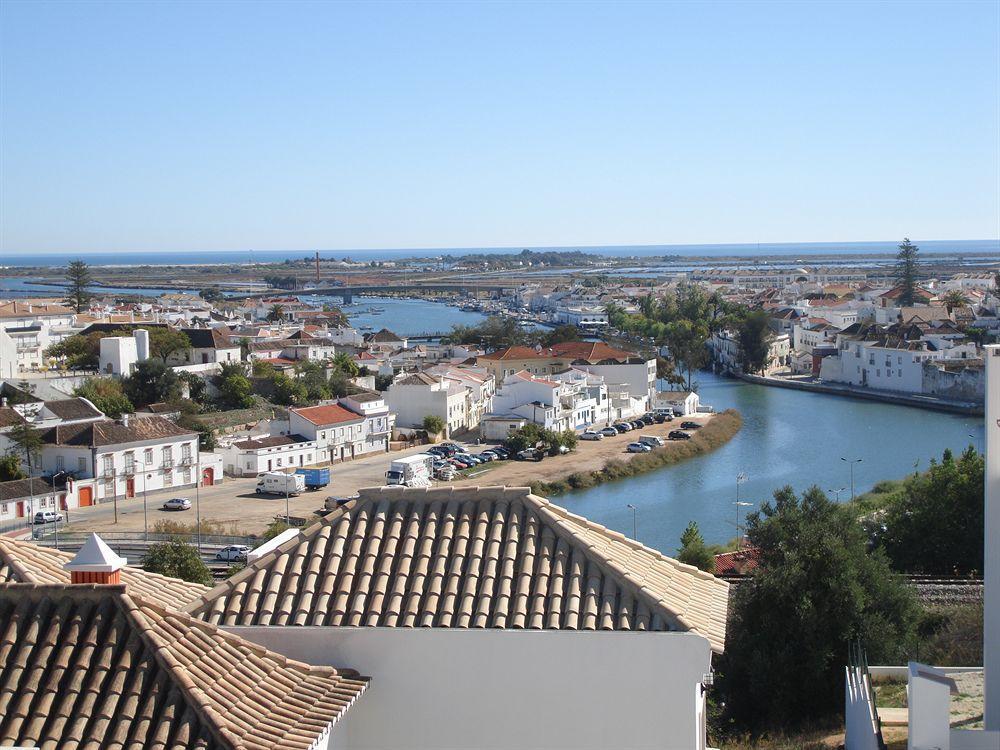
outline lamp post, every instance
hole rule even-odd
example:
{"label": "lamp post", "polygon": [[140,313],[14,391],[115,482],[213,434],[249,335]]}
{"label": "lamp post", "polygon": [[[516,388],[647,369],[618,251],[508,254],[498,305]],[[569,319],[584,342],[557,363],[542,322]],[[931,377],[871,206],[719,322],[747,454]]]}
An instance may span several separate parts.
{"label": "lamp post", "polygon": [[742,542],[742,528],[739,522],[740,507],[751,507],[755,504],[753,502],[741,501],[736,500],[734,504],[736,507],[736,520],[737,542],[737,551],[741,550]]}
{"label": "lamp post", "polygon": [[[60,476],[64,476],[68,473],[64,471],[60,471],[51,476],[51,482],[52,488],[56,501],[56,511],[58,517],[59,505],[56,478]],[[58,551],[59,547],[58,531],[60,523],[60,519],[57,517],[55,521],[55,526],[54,530],[55,538],[55,547]],[[68,519],[68,503],[66,509]]]}
{"label": "lamp post", "polygon": [[840,501],[840,493],[844,491],[847,487],[842,487],[840,488],[834,488],[828,489],[828,493],[835,493],[836,502],[839,503]]}
{"label": "lamp post", "polygon": [[135,462],[141,468],[143,477],[143,505],[144,527],[144,541],[148,543],[148,525],[147,502],[147,491],[149,478],[149,474],[147,473],[148,465],[144,462]]}
{"label": "lamp post", "polygon": [[632,503],[627,504],[627,508],[631,509],[632,513],[633,531],[633,539],[638,542],[637,533],[637,507]]}
{"label": "lamp post", "polygon": [[854,469],[854,464],[863,462],[863,458],[852,459],[848,459],[844,457],[840,459],[850,465],[850,478],[851,496],[852,502],[855,498]]}
{"label": "lamp post", "polygon": [[201,478],[200,467],[200,445],[197,445],[196,449],[198,452],[195,466],[196,504],[197,543],[199,555],[201,555],[202,549],[202,532],[200,520],[200,482]]}
{"label": "lamp post", "polygon": [[739,519],[739,513],[740,507],[746,507],[752,504],[748,503],[740,503],[740,485],[748,480],[748,475],[742,471],[736,475],[736,497],[735,502],[736,516],[737,546],[737,550],[740,550],[741,538]]}

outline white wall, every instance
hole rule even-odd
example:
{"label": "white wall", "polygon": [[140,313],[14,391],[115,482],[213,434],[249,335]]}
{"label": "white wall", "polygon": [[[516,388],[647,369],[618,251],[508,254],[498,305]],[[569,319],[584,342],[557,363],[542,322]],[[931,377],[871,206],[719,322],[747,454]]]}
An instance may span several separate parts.
{"label": "white wall", "polygon": [[701,677],[710,670],[710,647],[705,639],[692,633],[551,631],[422,628],[236,627],[225,629],[294,658],[310,663],[352,668],[372,678],[370,687],[333,731],[331,747],[356,749],[445,750],[461,748],[569,750],[647,748],[691,750],[704,747],[699,711]]}

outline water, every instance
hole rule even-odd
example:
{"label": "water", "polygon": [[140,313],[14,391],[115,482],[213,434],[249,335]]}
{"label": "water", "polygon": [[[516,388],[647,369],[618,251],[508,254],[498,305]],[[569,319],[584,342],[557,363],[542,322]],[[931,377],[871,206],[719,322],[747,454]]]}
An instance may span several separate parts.
{"label": "water", "polygon": [[[713,452],[651,473],[560,496],[555,501],[573,511],[625,534],[632,534],[632,512],[626,504],[635,504],[639,540],[668,554],[676,554],[680,535],[689,521],[695,520],[709,544],[734,538],[736,475],[745,471],[749,480],[740,486],[740,498],[756,503],[770,498],[774,490],[789,483],[799,492],[815,484],[825,491],[841,489],[840,500],[850,499],[850,466],[840,458],[863,459],[854,468],[855,491],[860,494],[882,479],[898,479],[917,469],[926,469],[930,458],[939,458],[946,447],[958,452],[972,444],[981,450],[984,436],[983,417],[964,417],[907,407],[757,385],[701,373],[698,378],[701,400],[717,409],[735,408],[743,414],[744,426],[730,442]],[[751,508],[741,508],[741,516]]]}
{"label": "water", "polygon": [[[434,257],[475,253],[489,254],[519,252],[524,249],[539,251],[566,251],[577,250],[614,257],[652,257],[668,255],[714,257],[729,256],[794,256],[824,254],[862,253],[895,254],[899,240],[888,241],[855,242],[625,245],[537,247],[500,247],[365,249],[319,250],[322,258],[350,258],[355,261],[394,260],[410,257]],[[92,265],[178,265],[272,263],[313,257],[315,250],[233,251],[109,252],[37,253],[8,250],[0,260],[0,265],[19,266],[64,266],[72,260],[83,260]],[[927,253],[950,252],[967,254],[1000,252],[1000,240],[913,240]]]}
{"label": "water", "polygon": [[[449,332],[454,324],[476,325],[487,317],[479,312],[467,311],[444,304],[415,299],[402,299],[383,297],[355,297],[355,304],[341,308],[348,316],[353,327],[371,326],[374,332],[384,327],[399,335],[408,336],[430,333]],[[315,295],[298,295],[304,300],[316,300],[318,305],[327,302],[335,306],[341,306],[340,298]],[[367,312],[373,307],[385,309],[384,313]]]}

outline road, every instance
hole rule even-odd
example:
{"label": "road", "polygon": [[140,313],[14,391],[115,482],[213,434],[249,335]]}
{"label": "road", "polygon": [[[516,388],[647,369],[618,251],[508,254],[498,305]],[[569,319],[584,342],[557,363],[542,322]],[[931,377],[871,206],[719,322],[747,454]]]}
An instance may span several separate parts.
{"label": "road", "polygon": [[[260,496],[255,493],[256,478],[227,478],[222,483],[211,487],[178,489],[149,493],[146,508],[149,532],[157,531],[157,523],[172,522],[190,524],[193,528],[200,511],[204,532],[238,536],[261,533],[277,516],[286,513],[286,499],[282,496]],[[523,486],[533,481],[554,481],[575,472],[599,469],[611,458],[629,460],[635,455],[625,452],[626,445],[637,439],[639,434],[655,434],[663,437],[680,422],[652,426],[595,442],[581,441],[572,455],[547,458],[540,463],[512,461],[495,462],[478,467],[471,472],[472,476],[455,480],[454,486],[494,485]],[[363,487],[382,486],[389,463],[392,459],[423,452],[423,446],[388,454],[382,453],[331,466],[331,485],[321,490],[308,492],[288,499],[288,514],[312,519],[314,511],[322,509],[327,496],[350,496]],[[140,493],[135,499],[118,499],[116,523],[114,504],[109,502],[87,508],[71,510],[68,515],[68,531],[144,531],[143,497]],[[161,506],[167,498],[188,497],[194,507],[189,511],[164,511]],[[703,424],[710,418],[707,414],[691,418]],[[470,445],[470,452],[477,452],[485,447]]]}

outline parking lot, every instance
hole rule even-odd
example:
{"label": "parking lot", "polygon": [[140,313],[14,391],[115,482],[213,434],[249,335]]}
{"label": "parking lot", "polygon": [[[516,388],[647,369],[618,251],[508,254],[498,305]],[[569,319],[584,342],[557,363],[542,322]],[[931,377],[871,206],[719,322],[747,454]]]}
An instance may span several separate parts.
{"label": "parking lot", "polygon": [[[226,478],[223,483],[208,487],[149,493],[145,504],[142,494],[127,500],[119,497],[115,522],[115,503],[109,501],[87,508],[70,510],[67,521],[69,530],[140,531],[153,529],[157,521],[164,520],[194,524],[197,516],[216,525],[216,532],[237,535],[262,532],[278,515],[286,514],[285,496],[259,495],[255,494],[256,478]],[[611,458],[629,461],[635,454],[626,453],[626,446],[644,433],[665,438],[670,431],[677,428],[681,420],[671,423],[657,424],[597,441],[579,441],[577,449],[570,455],[547,457],[542,461],[496,461],[474,467],[447,485],[452,486],[468,486],[501,484],[509,486],[525,485],[537,481],[554,481],[575,472],[598,470]],[[331,483],[328,487],[289,498],[287,505],[289,515],[313,520],[315,510],[323,509],[326,496],[350,496],[362,487],[383,486],[390,460],[426,451],[426,445],[388,454],[377,454],[331,466]],[[188,498],[194,507],[187,511],[167,511],[160,508],[167,499],[179,496]],[[470,453],[476,454],[489,446],[455,441],[466,446]],[[701,424],[710,419],[710,415],[698,415],[690,419]]]}

